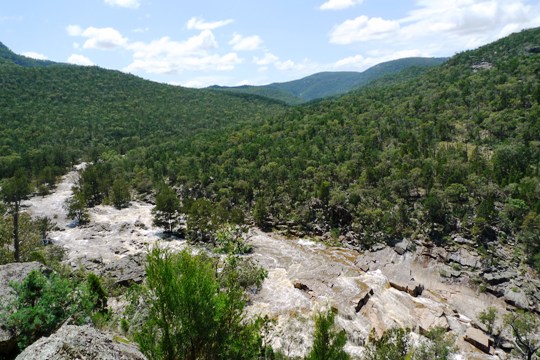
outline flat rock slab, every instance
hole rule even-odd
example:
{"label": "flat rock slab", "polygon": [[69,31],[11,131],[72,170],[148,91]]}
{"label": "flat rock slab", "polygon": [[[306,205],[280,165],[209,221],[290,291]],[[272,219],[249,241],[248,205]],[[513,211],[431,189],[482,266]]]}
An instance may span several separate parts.
{"label": "flat rock slab", "polygon": [[70,360],[74,359],[81,360],[146,360],[146,358],[138,349],[134,344],[115,341],[111,335],[103,333],[89,326],[84,326],[66,325],[61,328],[54,334],[49,337],[41,338],[18,355],[16,360]]}
{"label": "flat rock slab", "polygon": [[468,342],[480,350],[486,353],[490,354],[491,343],[490,339],[485,333],[478,329],[469,326],[465,335],[464,340]]}

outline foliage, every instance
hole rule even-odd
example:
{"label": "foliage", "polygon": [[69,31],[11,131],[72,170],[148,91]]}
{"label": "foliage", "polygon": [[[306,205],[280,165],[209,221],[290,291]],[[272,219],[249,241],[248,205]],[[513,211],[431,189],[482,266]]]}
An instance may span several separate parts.
{"label": "foliage", "polygon": [[194,256],[185,251],[175,255],[159,249],[153,249],[148,256],[146,291],[142,292],[142,302],[148,305],[148,316],[135,337],[143,352],[151,359],[255,359],[259,353],[261,342],[256,325],[246,322],[243,315],[245,304],[242,290],[233,282],[228,282],[226,287],[220,287],[212,262],[202,255]]}
{"label": "foliage", "polygon": [[244,235],[247,231],[247,228],[238,226],[225,225],[218,230],[216,234],[216,245],[219,252],[225,253],[231,255],[247,254],[253,252],[253,247],[244,240]]}
{"label": "foliage", "polygon": [[87,202],[82,191],[77,188],[73,188],[73,192],[71,197],[67,199],[64,205],[67,211],[67,217],[75,220],[79,225],[85,224],[89,222],[89,213],[87,209]]}
{"label": "foliage", "polygon": [[409,335],[410,331],[408,329],[398,328],[393,328],[388,330],[377,340],[372,332],[370,336],[370,340],[366,348],[365,360],[405,360],[409,354],[410,347],[409,340]]}
{"label": "foliage", "polygon": [[[36,184],[48,182],[79,158],[93,163],[82,174],[78,187],[88,207],[113,199],[114,179],[130,179],[129,186],[148,195],[152,184],[166,183],[174,189],[187,221],[187,239],[215,243],[220,226],[251,221],[266,229],[277,228],[321,235],[333,231],[336,238],[353,232],[359,247],[368,247],[371,242],[403,238],[413,233],[437,241],[457,235],[474,239],[482,249],[499,240],[520,238],[527,249],[529,263],[540,267],[540,250],[530,214],[540,214],[540,185],[537,160],[540,156],[540,84],[538,80],[538,54],[526,51],[530,44],[540,42],[540,29],[529,29],[490,44],[455,56],[440,66],[381,79],[344,96],[290,108],[258,97],[207,90],[191,90],[147,82],[132,76],[93,67],[82,68],[69,66],[31,67],[0,65],[0,77],[4,80],[0,102],[0,175],[10,179],[17,169],[24,169]],[[489,61],[490,68],[477,68],[480,61]]]}
{"label": "foliage", "polygon": [[118,178],[113,182],[111,190],[110,199],[111,197],[111,202],[115,208],[120,209],[128,206],[131,199],[130,189],[129,185],[126,180],[122,178]]}
{"label": "foliage", "polygon": [[455,343],[455,336],[447,332],[447,329],[440,327],[436,327],[429,330],[424,336],[429,340],[422,342],[414,348],[412,359],[415,360],[448,360],[457,350]]}
{"label": "foliage", "polygon": [[351,358],[343,349],[347,340],[345,330],[337,331],[334,327],[334,322],[335,316],[334,311],[330,310],[325,313],[317,314],[315,318],[315,329],[313,346],[306,358],[308,360],[347,360]]}
{"label": "foliage", "polygon": [[164,227],[169,234],[177,230],[180,220],[180,212],[181,208],[179,199],[178,199],[174,190],[167,186],[162,186],[156,197],[156,202],[155,206],[152,210],[152,214],[154,215],[154,225]]}
{"label": "foliage", "polygon": [[480,312],[478,316],[478,320],[486,327],[487,331],[488,334],[493,335],[495,330],[495,323],[497,319],[497,309],[491,306],[486,309]]}
{"label": "foliage", "polygon": [[36,340],[43,336],[48,336],[58,329],[66,321],[78,324],[87,322],[95,309],[103,310],[101,294],[95,288],[95,277],[89,277],[87,282],[78,283],[72,279],[53,273],[48,276],[34,269],[20,284],[14,283],[10,284],[15,292],[16,296],[12,303],[8,305],[1,315],[5,320],[6,327],[17,334],[18,347],[21,351]]}
{"label": "foliage", "polygon": [[540,322],[534,314],[526,312],[512,312],[505,315],[504,320],[505,325],[510,328],[513,337],[517,353],[519,354],[528,360],[534,359],[540,349],[540,340],[539,336],[540,332]]}

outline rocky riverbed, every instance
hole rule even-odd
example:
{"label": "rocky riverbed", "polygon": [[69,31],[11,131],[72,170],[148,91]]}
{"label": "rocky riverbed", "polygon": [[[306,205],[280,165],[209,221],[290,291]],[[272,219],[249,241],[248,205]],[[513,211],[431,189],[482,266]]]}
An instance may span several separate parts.
{"label": "rocky riverbed", "polygon": [[[347,351],[357,358],[362,355],[364,342],[372,331],[379,335],[393,326],[408,327],[421,333],[433,326],[442,326],[455,333],[462,358],[489,359],[507,358],[501,349],[492,349],[484,333],[470,330],[483,327],[475,320],[480,312],[490,306],[496,307],[500,315],[515,306],[538,311],[540,285],[525,274],[519,274],[509,268],[485,268],[479,255],[467,243],[453,248],[436,248],[429,244],[402,242],[393,247],[380,246],[364,253],[351,249],[331,247],[309,239],[291,239],[253,229],[248,236],[255,250],[251,256],[268,270],[268,278],[264,281],[261,291],[254,295],[248,310],[250,316],[265,315],[276,321],[268,336],[273,346],[291,356],[301,356],[310,348],[312,340],[313,317],[317,312],[330,307],[338,309],[337,322],[348,334]],[[186,247],[186,241],[164,238],[161,229],[152,226],[151,204],[135,201],[127,208],[120,210],[103,205],[90,209],[90,221],[88,225],[76,226],[67,217],[63,205],[78,177],[76,169],[63,177],[55,191],[48,196],[32,198],[24,203],[25,210],[34,216],[50,216],[58,226],[49,234],[52,242],[66,249],[66,262],[75,268],[80,266],[111,277],[119,283],[140,282],[144,275],[144,255],[151,246],[157,245],[177,251]],[[478,285],[479,281],[487,285],[483,288]]]}

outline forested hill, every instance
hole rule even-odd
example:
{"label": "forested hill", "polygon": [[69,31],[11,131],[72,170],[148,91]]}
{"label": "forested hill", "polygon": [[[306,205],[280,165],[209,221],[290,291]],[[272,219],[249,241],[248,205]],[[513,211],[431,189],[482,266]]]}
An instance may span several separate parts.
{"label": "forested hill", "polygon": [[238,93],[254,94],[282,101],[291,104],[298,104],[308,102],[314,100],[340,95],[359,88],[368,84],[372,81],[391,75],[394,75],[406,69],[414,67],[419,68],[427,68],[439,65],[448,59],[446,58],[425,58],[415,57],[413,58],[406,58],[385,62],[374,66],[363,72],[322,72],[297,80],[260,86],[249,86],[227,87],[213,86],[212,89]]}
{"label": "forested hill", "polygon": [[39,66],[46,66],[55,65],[55,63],[51,61],[43,60],[38,60],[19,55],[14,53],[6,46],[0,42],[0,64],[14,64],[22,66],[30,67]]}
{"label": "forested hill", "polygon": [[190,137],[199,132],[216,132],[244,122],[256,122],[269,113],[279,113],[284,109],[283,105],[270,100],[250,96],[219,93],[209,91],[189,89],[150,82],[124,73],[93,67],[43,63],[14,54],[4,46],[0,46],[0,96],[0,178],[11,177],[16,169],[22,167],[31,171],[37,177],[44,168],[57,174],[64,173],[64,166],[78,159],[95,158],[108,149],[121,154],[131,149]]}
{"label": "forested hill", "polygon": [[[540,269],[540,183],[539,172],[540,150],[540,55],[533,50],[540,45],[540,29],[531,29],[508,37],[476,50],[458,54],[443,65],[418,76],[389,85],[382,82],[336,99],[294,108],[266,120],[211,139],[196,137],[188,145],[168,143],[132,160],[149,167],[161,163],[165,176],[184,189],[182,193],[188,215],[206,216],[217,223],[225,209],[239,209],[259,226],[286,228],[293,233],[332,234],[334,238],[362,247],[379,240],[391,241],[405,237],[443,243],[458,235],[472,240],[487,253],[498,241],[524,244],[531,263]],[[166,156],[177,149],[184,150],[182,157],[171,158]]]}
{"label": "forested hill", "polygon": [[0,174],[6,178],[19,166],[32,174],[37,185],[49,174],[44,168],[65,165],[65,156],[74,161],[84,156],[101,160],[82,174],[81,194],[91,206],[107,199],[115,179],[121,178],[136,192],[148,192],[169,185],[176,189],[188,222],[188,231],[199,240],[215,239],[212,234],[226,222],[247,222],[266,228],[279,228],[298,233],[325,234],[362,248],[375,241],[392,241],[406,237],[443,243],[458,235],[470,239],[487,254],[499,241],[522,244],[531,264],[540,269],[540,83],[540,29],[531,29],[512,35],[484,47],[456,55],[441,66],[419,72],[411,71],[393,81],[381,81],[339,98],[290,108],[255,97],[240,97],[210,90],[190,90],[148,82],[122,73],[94,68],[0,66],[1,91],[0,102]]}

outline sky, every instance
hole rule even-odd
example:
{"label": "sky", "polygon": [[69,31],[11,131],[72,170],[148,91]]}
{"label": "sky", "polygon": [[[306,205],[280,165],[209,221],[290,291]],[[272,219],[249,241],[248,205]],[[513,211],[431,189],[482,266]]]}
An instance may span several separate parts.
{"label": "sky", "polygon": [[196,0],[2,0],[0,4],[0,41],[16,53],[35,58],[118,70],[155,81],[190,87],[206,87],[214,84],[232,86],[248,84],[257,85],[293,80],[321,71],[362,71],[381,62],[411,56],[444,57],[483,45],[522,29],[540,26],[540,0]]}

